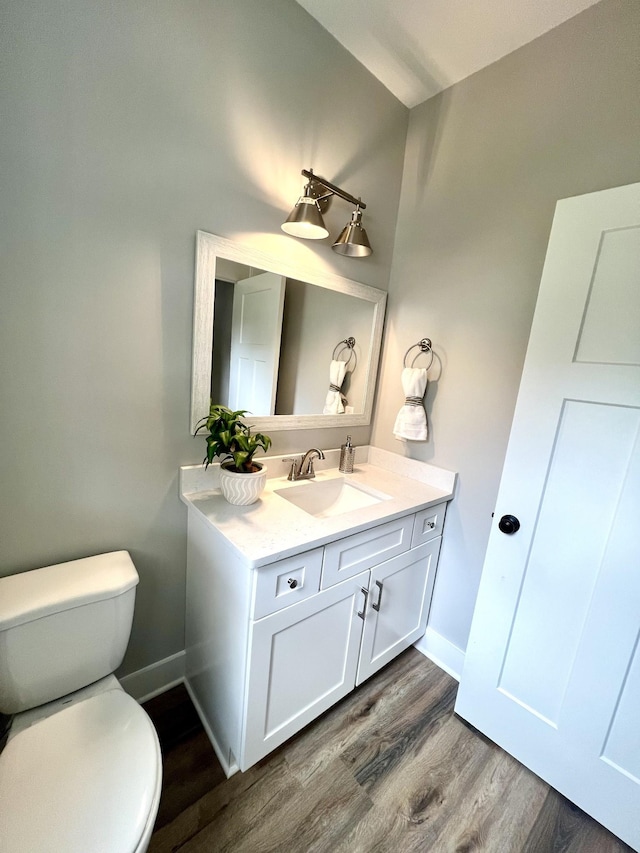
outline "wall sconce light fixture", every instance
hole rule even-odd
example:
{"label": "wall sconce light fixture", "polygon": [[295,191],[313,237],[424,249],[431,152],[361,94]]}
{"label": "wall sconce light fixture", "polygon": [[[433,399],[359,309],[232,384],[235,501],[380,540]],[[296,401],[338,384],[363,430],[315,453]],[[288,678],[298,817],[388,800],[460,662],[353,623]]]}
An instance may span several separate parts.
{"label": "wall sconce light fixture", "polygon": [[332,196],[336,195],[355,206],[351,219],[332,246],[333,250],[340,254],[351,257],[366,257],[373,252],[362,222],[362,210],[367,207],[364,203],[335,185],[315,175],[312,170],[302,170],[301,174],[308,179],[304,192],[281,227],[284,232],[290,235],[307,239],[323,239],[330,235],[323,221],[323,215]]}

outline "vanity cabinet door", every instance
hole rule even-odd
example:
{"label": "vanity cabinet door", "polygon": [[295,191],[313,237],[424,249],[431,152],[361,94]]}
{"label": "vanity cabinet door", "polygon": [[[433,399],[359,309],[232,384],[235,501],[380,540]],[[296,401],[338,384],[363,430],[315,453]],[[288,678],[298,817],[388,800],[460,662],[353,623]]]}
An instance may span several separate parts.
{"label": "vanity cabinet door", "polygon": [[425,633],[441,539],[439,537],[371,569],[372,570],[356,684],[360,684],[421,637]]}
{"label": "vanity cabinet door", "polygon": [[363,609],[365,597],[361,589],[368,587],[369,573],[364,572],[287,608],[252,623],[250,627],[248,679],[246,688],[243,744],[240,767],[245,770],[274,749],[352,690],[355,682],[363,620],[357,613]]}

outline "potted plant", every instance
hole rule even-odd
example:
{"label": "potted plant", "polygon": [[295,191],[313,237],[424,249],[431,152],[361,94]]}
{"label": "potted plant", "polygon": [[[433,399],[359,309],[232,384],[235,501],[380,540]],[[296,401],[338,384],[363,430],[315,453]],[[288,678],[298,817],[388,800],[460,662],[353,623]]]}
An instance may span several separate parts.
{"label": "potted plant", "polygon": [[200,422],[195,431],[196,436],[201,430],[207,429],[207,451],[204,463],[206,467],[218,456],[222,457],[220,471],[220,488],[226,500],[235,505],[248,505],[258,500],[266,482],[267,468],[253,460],[254,454],[260,449],[266,452],[272,443],[270,437],[260,433],[252,433],[252,427],[246,425],[241,418],[248,413],[244,410],[233,411],[227,407],[217,404],[211,404],[209,415]]}

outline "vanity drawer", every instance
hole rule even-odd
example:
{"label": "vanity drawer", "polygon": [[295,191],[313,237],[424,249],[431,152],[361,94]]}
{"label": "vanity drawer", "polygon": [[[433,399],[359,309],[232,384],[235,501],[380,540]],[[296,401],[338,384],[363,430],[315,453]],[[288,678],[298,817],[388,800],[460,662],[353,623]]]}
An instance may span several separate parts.
{"label": "vanity drawer", "polygon": [[254,573],[255,578],[253,599],[252,618],[256,620],[282,609],[307,598],[319,591],[323,549],[317,548],[257,569]]}
{"label": "vanity drawer", "polygon": [[330,543],[325,546],[322,573],[321,589],[325,589],[410,549],[414,516],[410,515]]}
{"label": "vanity drawer", "polygon": [[447,503],[443,502],[416,513],[415,518],[411,543],[411,547],[414,548],[442,534],[443,527]]}

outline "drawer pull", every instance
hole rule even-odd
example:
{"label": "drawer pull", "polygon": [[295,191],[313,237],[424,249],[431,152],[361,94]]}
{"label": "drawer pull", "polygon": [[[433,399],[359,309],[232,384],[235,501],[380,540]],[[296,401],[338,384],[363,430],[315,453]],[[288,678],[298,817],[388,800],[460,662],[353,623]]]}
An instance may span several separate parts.
{"label": "drawer pull", "polygon": [[430,529],[434,529],[436,527],[436,523],[433,521],[428,521],[426,526]]}
{"label": "drawer pull", "polygon": [[379,589],[378,599],[376,603],[372,604],[373,610],[379,612],[381,603],[383,587],[383,583],[377,580],[374,582]]}
{"label": "drawer pull", "polygon": [[294,589],[298,586],[298,582],[297,579],[293,578],[289,578],[287,581],[288,586],[292,589]]}
{"label": "drawer pull", "polygon": [[361,590],[364,595],[364,602],[362,611],[358,611],[357,614],[361,619],[365,620],[365,613],[367,604],[368,596],[368,589],[364,587],[361,587]]}

